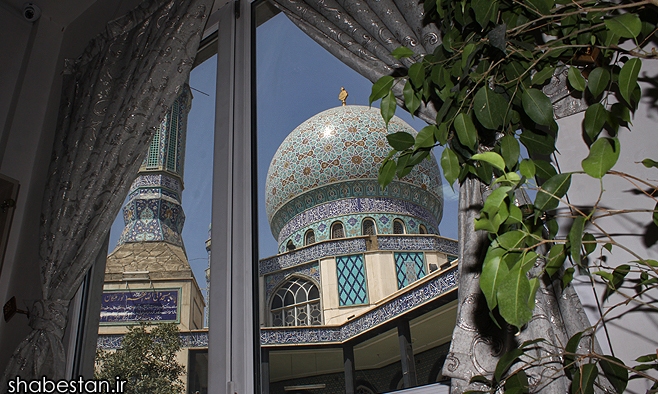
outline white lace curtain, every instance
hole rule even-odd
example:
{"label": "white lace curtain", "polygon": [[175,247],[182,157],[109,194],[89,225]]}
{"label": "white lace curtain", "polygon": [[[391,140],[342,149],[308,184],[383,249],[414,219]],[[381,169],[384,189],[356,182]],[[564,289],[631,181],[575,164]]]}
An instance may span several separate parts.
{"label": "white lace curtain", "polygon": [[200,35],[213,0],[147,0],[132,12],[109,23],[105,32],[91,41],[83,55],[66,67],[61,106],[42,209],[42,219],[40,235],[40,258],[42,297],[29,308],[29,324],[32,330],[14,352],[4,373],[0,387],[7,387],[6,382],[16,376],[31,379],[47,376],[54,379],[65,378],[65,353],[62,343],[70,301],[81,283],[85,274],[95,260],[143,159],[152,135],[188,77],[198,48]]}
{"label": "white lace curtain", "polygon": [[[444,376],[452,377],[452,394],[482,388],[470,383],[471,377],[478,375],[493,375],[497,361],[516,342],[543,337],[551,343],[564,345],[570,336],[585,329],[589,324],[574,290],[570,286],[563,292],[560,285],[545,281],[538,291],[534,318],[518,336],[514,337],[506,330],[500,331],[490,321],[488,311],[479,287],[479,270],[488,245],[486,233],[474,229],[474,220],[479,214],[487,187],[477,180],[468,180],[460,187],[459,206],[459,236],[460,248],[459,261],[460,283],[457,322],[443,372]],[[331,53],[353,69],[373,82],[385,75],[392,75],[400,68],[407,68],[422,55],[432,53],[440,43],[440,32],[434,24],[425,24],[423,4],[417,0],[269,0],[303,31]],[[548,360],[545,366],[528,371],[532,392],[567,393],[569,381],[564,376],[559,360]],[[585,109],[581,102],[568,96],[562,75],[557,75],[545,91],[554,104],[556,117],[567,116]],[[389,54],[401,44],[410,48],[417,56],[399,61]],[[422,107],[418,116],[430,123],[435,123],[436,112],[434,108]],[[401,86],[395,93],[399,104],[402,104]],[[588,347],[584,340],[580,346]],[[552,378],[545,379],[550,373]]]}

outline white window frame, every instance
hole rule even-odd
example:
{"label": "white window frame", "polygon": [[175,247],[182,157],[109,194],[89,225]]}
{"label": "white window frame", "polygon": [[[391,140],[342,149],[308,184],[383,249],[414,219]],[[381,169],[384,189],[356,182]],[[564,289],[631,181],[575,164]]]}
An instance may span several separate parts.
{"label": "white window frame", "polygon": [[211,290],[209,296],[212,312],[209,320],[208,367],[213,373],[208,376],[208,391],[214,393],[252,393],[258,391],[255,366],[258,361],[257,329],[253,325],[259,320],[254,318],[259,309],[254,307],[256,282],[254,267],[256,238],[253,224],[254,198],[254,162],[252,111],[252,84],[253,74],[252,51],[253,43],[251,1],[230,1],[210,16],[209,27],[216,18],[219,24],[217,46],[218,53],[213,176],[212,221],[211,235],[213,242],[213,251],[210,261]]}

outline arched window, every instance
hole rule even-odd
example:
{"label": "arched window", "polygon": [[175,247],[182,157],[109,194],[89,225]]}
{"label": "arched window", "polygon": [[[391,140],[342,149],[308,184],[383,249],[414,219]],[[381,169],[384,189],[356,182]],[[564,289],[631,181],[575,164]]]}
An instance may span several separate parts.
{"label": "arched window", "polygon": [[342,222],[336,222],[332,224],[331,229],[331,238],[333,239],[342,238],[345,236],[344,229]]}
{"label": "arched window", "polygon": [[405,232],[404,223],[399,219],[395,219],[393,223],[393,233],[396,234],[404,234]]}
{"label": "arched window", "polygon": [[313,230],[311,229],[305,233],[304,241],[304,245],[309,245],[315,243],[315,235]]}
{"label": "arched window", "polygon": [[419,234],[427,234],[427,230],[425,226],[422,224],[420,224],[419,227]]}
{"label": "arched window", "polygon": [[281,326],[297,326],[320,325],[322,324],[320,305],[320,299],[318,287],[310,281],[300,278],[293,278],[282,285],[276,292],[273,297],[271,305],[271,318],[272,326],[276,327]]}
{"label": "arched window", "polygon": [[376,235],[376,230],[374,221],[371,219],[367,218],[363,220],[362,225],[362,234],[365,235]]}

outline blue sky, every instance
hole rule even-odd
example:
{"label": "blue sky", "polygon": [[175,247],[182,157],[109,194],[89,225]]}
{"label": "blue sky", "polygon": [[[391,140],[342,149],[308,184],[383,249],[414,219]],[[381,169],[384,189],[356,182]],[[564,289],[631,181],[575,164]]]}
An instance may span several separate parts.
{"label": "blue sky", "polygon": [[[257,29],[257,61],[258,199],[259,253],[261,258],[276,254],[277,244],[271,233],[265,212],[264,199],[265,180],[270,162],[279,145],[292,130],[308,118],[322,111],[340,105],[337,97],[342,85],[349,93],[347,104],[367,105],[372,83],[349,68],[309,38],[281,13]],[[214,114],[214,94],[216,79],[216,56],[193,69],[190,79],[194,97],[189,117],[184,176],[183,206],[186,218],[183,234],[187,255],[200,287],[205,288],[204,270],[207,266],[207,256],[205,246],[211,214],[212,165]],[[441,235],[457,239],[457,207],[456,196],[448,186],[444,185],[444,214],[440,229]],[[395,113],[418,131],[426,125],[421,119],[411,117],[406,111],[399,109]],[[109,250],[113,250],[123,227],[123,220],[119,217],[113,225]],[[440,150],[434,150],[435,157],[440,158]]]}

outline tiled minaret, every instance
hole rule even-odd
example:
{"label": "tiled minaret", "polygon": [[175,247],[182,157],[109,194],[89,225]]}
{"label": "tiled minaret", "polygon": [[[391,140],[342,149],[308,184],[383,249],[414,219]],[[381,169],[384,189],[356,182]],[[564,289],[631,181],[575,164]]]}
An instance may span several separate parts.
{"label": "tiled minaret", "polygon": [[[146,157],[131,188],[123,213],[125,226],[116,247],[106,260],[104,291],[104,303],[101,308],[101,325],[99,332],[107,334],[122,334],[132,324],[139,321],[177,322],[181,331],[202,329],[205,303],[187,257],[181,235],[185,218],[181,203],[187,120],[192,98],[190,87],[186,84],[156,131]],[[114,300],[126,300],[123,304]]]}
{"label": "tiled minaret", "polygon": [[181,234],[185,218],[181,203],[181,195],[183,188],[183,172],[187,118],[191,102],[190,87],[186,84],[184,90],[175,101],[154,136],[148,151],[148,155],[141,167],[137,177],[132,184],[128,202],[123,210],[125,226],[117,246],[127,243],[163,241],[184,248]]}

